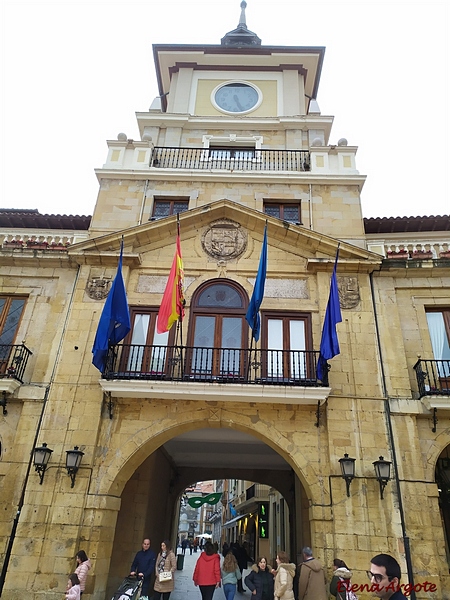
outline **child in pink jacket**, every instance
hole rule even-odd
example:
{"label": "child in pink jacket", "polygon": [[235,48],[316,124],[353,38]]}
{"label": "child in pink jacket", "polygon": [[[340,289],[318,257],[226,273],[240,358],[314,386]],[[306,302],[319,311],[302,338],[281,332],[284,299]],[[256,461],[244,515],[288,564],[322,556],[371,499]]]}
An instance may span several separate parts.
{"label": "child in pink jacket", "polygon": [[78,577],[76,573],[74,573],[69,576],[69,579],[67,585],[67,590],[65,596],[66,600],[80,600],[80,582]]}

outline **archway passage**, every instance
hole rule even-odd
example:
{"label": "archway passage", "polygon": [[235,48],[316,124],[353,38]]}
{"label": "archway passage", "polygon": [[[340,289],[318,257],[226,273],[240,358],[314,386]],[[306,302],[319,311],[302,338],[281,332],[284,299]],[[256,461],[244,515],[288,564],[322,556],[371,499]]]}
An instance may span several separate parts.
{"label": "archway passage", "polygon": [[448,565],[450,566],[450,444],[441,453],[437,461],[435,474],[436,482],[438,486],[439,496],[439,504],[444,531],[445,541],[445,547]]}
{"label": "archway passage", "polygon": [[[196,429],[176,435],[147,457],[136,470],[125,486],[121,498],[121,508],[118,516],[109,572],[107,596],[114,591],[128,571],[135,552],[140,549],[142,538],[149,537],[152,541],[152,547],[156,552],[162,540],[167,538],[177,542],[180,501],[181,493],[194,482],[210,480],[242,480],[258,484],[248,498],[240,499],[239,514],[247,515],[251,509],[265,501],[272,513],[268,529],[270,539],[264,540],[265,545],[255,538],[254,515],[248,526],[248,539],[256,553],[263,549],[265,554],[275,554],[280,549],[286,549],[295,561],[302,546],[310,543],[310,530],[308,516],[308,500],[301,482],[285,459],[272,448],[256,437],[231,428],[211,428]],[[275,496],[257,498],[257,489],[274,489],[280,499],[276,501]],[[227,524],[228,529],[226,539],[238,535],[238,523]],[[228,502],[228,495],[224,495],[223,505]]]}

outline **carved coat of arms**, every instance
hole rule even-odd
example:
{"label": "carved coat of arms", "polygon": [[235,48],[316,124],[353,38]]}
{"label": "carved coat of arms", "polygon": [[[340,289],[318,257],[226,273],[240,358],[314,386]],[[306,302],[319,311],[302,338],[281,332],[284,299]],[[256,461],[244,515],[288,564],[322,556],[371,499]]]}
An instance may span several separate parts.
{"label": "carved coat of arms", "polygon": [[89,297],[94,300],[102,300],[106,298],[108,294],[112,282],[111,278],[93,278],[87,282],[86,288],[86,292]]}
{"label": "carved coat of arms", "polygon": [[350,309],[355,308],[359,304],[360,300],[360,294],[358,280],[356,277],[346,276],[338,276],[338,288],[340,304],[342,309]]}
{"label": "carved coat of arms", "polygon": [[212,223],[207,229],[202,236],[202,246],[205,252],[214,259],[225,260],[234,259],[240,256],[245,250],[247,246],[247,234],[238,223],[228,219],[222,219]]}

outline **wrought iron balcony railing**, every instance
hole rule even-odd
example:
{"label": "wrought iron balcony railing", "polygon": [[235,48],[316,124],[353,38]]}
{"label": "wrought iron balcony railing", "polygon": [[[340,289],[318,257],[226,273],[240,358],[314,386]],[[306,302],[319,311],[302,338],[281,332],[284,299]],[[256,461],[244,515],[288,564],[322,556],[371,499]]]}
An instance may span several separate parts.
{"label": "wrought iron balcony railing", "polygon": [[11,378],[23,383],[23,378],[29,357],[33,354],[25,345],[0,344],[0,378]]}
{"label": "wrought iron balcony railing", "polygon": [[232,171],[280,171],[299,172],[310,171],[310,151],[298,150],[274,150],[266,149],[262,150],[244,149],[185,148],[173,147],[154,147],[149,167],[180,169],[203,170],[210,170],[214,169]]}
{"label": "wrought iron balcony railing", "polygon": [[450,360],[427,360],[419,359],[414,366],[417,380],[420,399],[424,396],[445,395],[450,395]]}
{"label": "wrought iron balcony railing", "polygon": [[111,380],[152,380],[205,382],[262,384],[266,385],[309,386],[319,387],[328,385],[328,381],[318,381],[316,371],[316,367],[320,351],[288,351],[282,350],[217,348],[205,347],[137,345],[122,344],[110,347],[103,378]]}

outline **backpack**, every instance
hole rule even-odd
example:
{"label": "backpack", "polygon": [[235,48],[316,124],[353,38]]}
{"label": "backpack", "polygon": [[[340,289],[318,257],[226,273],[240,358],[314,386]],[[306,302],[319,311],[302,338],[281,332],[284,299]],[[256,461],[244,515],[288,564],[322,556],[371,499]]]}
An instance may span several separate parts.
{"label": "backpack", "polygon": [[[358,598],[356,594],[352,591],[346,588],[345,594],[345,598],[343,595],[344,592],[338,592],[338,597],[342,598],[342,600],[358,600]],[[338,578],[340,579],[340,581],[346,582],[346,580],[342,578]]]}
{"label": "backpack", "polygon": [[346,600],[358,600],[358,598],[354,592],[350,590],[347,590],[346,593]]}

